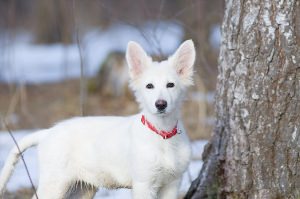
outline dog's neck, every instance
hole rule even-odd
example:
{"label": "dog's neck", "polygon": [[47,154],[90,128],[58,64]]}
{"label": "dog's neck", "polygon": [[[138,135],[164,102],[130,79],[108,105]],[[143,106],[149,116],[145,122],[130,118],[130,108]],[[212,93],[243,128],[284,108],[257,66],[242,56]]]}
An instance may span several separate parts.
{"label": "dog's neck", "polygon": [[179,115],[178,111],[174,111],[174,112],[167,115],[160,115],[152,114],[146,111],[143,111],[142,113],[148,121],[152,123],[155,127],[156,128],[160,130],[167,131],[171,131],[177,124],[179,119]]}

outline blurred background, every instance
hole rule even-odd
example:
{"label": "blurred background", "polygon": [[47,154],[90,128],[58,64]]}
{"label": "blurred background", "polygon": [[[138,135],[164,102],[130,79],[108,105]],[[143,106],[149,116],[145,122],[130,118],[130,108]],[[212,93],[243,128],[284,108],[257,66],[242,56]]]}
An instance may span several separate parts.
{"label": "blurred background", "polygon": [[[220,42],[220,26],[223,14],[224,2],[220,0],[87,0],[0,0],[0,113],[12,130],[25,129],[47,128],[59,121],[70,117],[82,115],[126,115],[138,112],[138,107],[128,87],[127,65],[124,59],[124,53],[128,41],[133,40],[139,42],[150,55],[156,60],[162,60],[174,52],[181,42],[187,39],[191,39],[195,42],[197,54],[195,73],[195,84],[188,93],[182,113],[189,134],[192,139],[208,139],[214,122],[213,104],[217,72],[217,60]],[[5,131],[5,127],[1,126],[1,131]]]}

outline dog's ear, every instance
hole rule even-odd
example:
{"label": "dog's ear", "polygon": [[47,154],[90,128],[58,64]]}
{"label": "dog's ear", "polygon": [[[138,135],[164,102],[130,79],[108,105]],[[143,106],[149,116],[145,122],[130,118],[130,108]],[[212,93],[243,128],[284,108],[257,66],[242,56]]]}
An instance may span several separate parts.
{"label": "dog's ear", "polygon": [[135,78],[140,75],[148,63],[147,63],[149,58],[143,49],[138,43],[131,41],[130,41],[127,46],[126,55],[126,59],[129,67],[129,71],[130,77],[134,79]]}
{"label": "dog's ear", "polygon": [[184,85],[188,86],[193,84],[192,75],[193,77],[193,67],[195,60],[195,49],[194,44],[192,40],[188,40],[184,42],[183,42],[171,58],[174,66],[177,72],[177,73],[184,84]]}

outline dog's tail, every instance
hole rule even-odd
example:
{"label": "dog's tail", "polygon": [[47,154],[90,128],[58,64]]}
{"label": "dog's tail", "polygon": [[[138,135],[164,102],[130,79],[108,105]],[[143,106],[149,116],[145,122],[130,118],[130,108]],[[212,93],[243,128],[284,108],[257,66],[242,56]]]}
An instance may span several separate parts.
{"label": "dog's tail", "polygon": [[27,149],[33,146],[35,146],[39,144],[40,140],[46,136],[48,131],[46,130],[42,130],[37,132],[36,132],[29,135],[25,137],[18,142],[18,147],[16,146],[11,150],[9,155],[1,172],[0,177],[0,198],[4,191],[6,185],[13,172],[14,169],[22,153]]}

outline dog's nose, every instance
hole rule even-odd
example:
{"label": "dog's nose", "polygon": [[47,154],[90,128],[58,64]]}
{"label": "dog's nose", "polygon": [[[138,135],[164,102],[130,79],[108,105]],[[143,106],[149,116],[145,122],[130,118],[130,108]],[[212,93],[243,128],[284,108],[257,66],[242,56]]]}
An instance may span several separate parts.
{"label": "dog's nose", "polygon": [[159,101],[158,99],[155,103],[156,108],[160,111],[163,111],[167,106],[167,101],[159,99]]}

